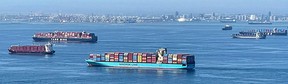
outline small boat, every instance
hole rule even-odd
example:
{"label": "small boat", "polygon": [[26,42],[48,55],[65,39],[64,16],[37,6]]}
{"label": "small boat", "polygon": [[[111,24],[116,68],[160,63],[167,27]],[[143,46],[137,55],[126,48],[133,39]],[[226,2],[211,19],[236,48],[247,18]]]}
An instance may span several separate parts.
{"label": "small boat", "polygon": [[89,59],[86,59],[86,63],[87,62],[89,66],[102,67],[125,67],[152,68],[165,68],[184,69],[194,69],[195,65],[194,55],[186,54],[167,54],[167,49],[165,48],[161,48],[155,53],[151,53],[143,52],[145,53],[127,52],[126,53],[120,52],[113,52],[102,54],[90,54]]}
{"label": "small boat", "polygon": [[232,26],[230,25],[225,25],[225,27],[221,29],[224,30],[232,30]]}
{"label": "small boat", "polygon": [[255,34],[232,34],[233,39],[234,38],[245,39],[265,39],[266,37],[266,35],[265,34],[260,32],[256,32]]}
{"label": "small boat", "polygon": [[52,47],[53,47],[52,44],[48,43],[44,45],[15,45],[9,46],[11,47],[7,50],[11,53],[9,54],[54,54],[55,52]]}

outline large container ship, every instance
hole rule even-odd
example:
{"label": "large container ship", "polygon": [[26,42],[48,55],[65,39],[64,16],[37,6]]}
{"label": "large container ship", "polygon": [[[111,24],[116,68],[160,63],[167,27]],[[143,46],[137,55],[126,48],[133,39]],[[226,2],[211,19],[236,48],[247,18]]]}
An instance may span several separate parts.
{"label": "large container ship", "polygon": [[96,37],[94,33],[82,32],[68,32],[56,31],[54,32],[50,32],[38,33],[34,34],[32,38],[33,38],[34,41],[54,41],[59,42],[57,41],[64,42],[97,42],[97,35]]}
{"label": "large container ship", "polygon": [[233,39],[234,38],[245,39],[265,39],[266,37],[266,35],[260,32],[256,32],[255,34],[232,34]]}
{"label": "large container ship", "polygon": [[11,53],[9,54],[54,54],[55,52],[53,49],[53,48],[52,44],[48,43],[44,45],[22,45],[24,46],[19,45],[15,45],[9,46],[11,47],[7,50]]}
{"label": "large container ship", "polygon": [[262,32],[266,35],[270,35],[281,36],[287,36],[287,30],[283,29],[279,29],[275,28],[273,29],[266,29],[254,30],[242,31],[238,33],[243,34],[247,34],[256,33],[257,31]]}
{"label": "large container ship", "polygon": [[194,69],[195,65],[195,59],[194,55],[186,54],[167,54],[167,49],[165,48],[161,48],[155,53],[138,53],[132,52],[128,53],[118,52],[113,52],[102,54],[90,54],[89,59],[86,60],[89,66],[104,67],[137,67],[156,68],[166,68],[185,69]]}

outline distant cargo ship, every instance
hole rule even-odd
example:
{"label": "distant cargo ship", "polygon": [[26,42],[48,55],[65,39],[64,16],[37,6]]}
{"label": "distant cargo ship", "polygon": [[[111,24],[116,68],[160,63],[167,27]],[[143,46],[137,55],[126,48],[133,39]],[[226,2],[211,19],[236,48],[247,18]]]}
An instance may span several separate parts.
{"label": "distant cargo ship", "polygon": [[165,48],[161,48],[155,53],[132,53],[114,52],[102,54],[90,54],[89,59],[86,60],[89,66],[106,67],[138,67],[157,68],[167,68],[186,69],[193,69],[195,66],[195,59],[194,55],[186,54],[167,54],[167,49]]}
{"label": "distant cargo ship", "polygon": [[82,32],[68,32],[56,31],[54,32],[50,32],[38,33],[34,34],[32,38],[33,38],[33,40],[37,42],[38,41],[55,41],[70,42],[97,42],[97,35],[96,37],[94,33]]}
{"label": "distant cargo ship", "polygon": [[266,35],[270,35],[281,36],[287,36],[287,30],[283,29],[279,29],[276,28],[272,29],[264,29],[256,30],[242,31],[238,33],[243,34],[253,34],[254,32],[254,35],[257,31],[262,32]]}
{"label": "distant cargo ship", "polygon": [[230,25],[225,25],[225,27],[221,29],[224,30],[232,30],[232,26]]}
{"label": "distant cargo ship", "polygon": [[41,45],[25,45],[21,46],[19,45],[15,45],[9,46],[11,47],[7,50],[12,54],[54,54],[55,52],[53,49],[53,48],[52,44],[48,43],[49,44]]}
{"label": "distant cargo ship", "polygon": [[255,34],[232,34],[233,39],[234,38],[245,39],[265,39],[266,37],[266,35],[260,32],[256,32]]}
{"label": "distant cargo ship", "polygon": [[252,22],[248,22],[248,24],[272,24],[272,22],[269,22],[265,21],[263,22],[259,21],[261,22],[257,21],[250,21]]}
{"label": "distant cargo ship", "polygon": [[221,19],[220,22],[225,23],[236,23],[236,20],[234,19],[228,18],[224,18],[226,19]]}

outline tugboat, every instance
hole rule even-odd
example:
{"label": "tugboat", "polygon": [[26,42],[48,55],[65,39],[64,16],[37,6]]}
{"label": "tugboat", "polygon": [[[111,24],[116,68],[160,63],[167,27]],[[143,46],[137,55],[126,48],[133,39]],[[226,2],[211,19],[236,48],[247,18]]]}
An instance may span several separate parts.
{"label": "tugboat", "polygon": [[43,32],[34,34],[32,38],[33,38],[33,40],[37,42],[42,41],[63,42],[97,42],[97,35],[96,37],[94,33],[83,32],[85,31],[81,32],[68,32],[57,31],[53,32]]}
{"label": "tugboat", "polygon": [[52,47],[53,47],[52,44],[48,43],[44,45],[25,45],[21,46],[19,45],[15,45],[9,46],[11,47],[7,50],[11,53],[9,54],[54,54],[55,52]]}
{"label": "tugboat", "polygon": [[195,59],[194,55],[186,54],[167,54],[167,49],[165,48],[160,48],[160,49],[155,52],[157,53],[140,53],[132,52],[128,53],[118,52],[113,52],[102,54],[90,54],[89,59],[86,59],[86,63],[87,62],[89,66],[102,67],[136,67],[155,68],[165,68],[184,69],[194,69],[195,65]]}
{"label": "tugboat", "polygon": [[250,33],[252,34],[232,34],[233,39],[234,38],[245,39],[265,39],[266,37],[266,35],[260,32],[256,32],[255,34]]}
{"label": "tugboat", "polygon": [[258,31],[262,32],[266,35],[270,35],[279,36],[287,36],[287,30],[283,29],[280,29],[274,28],[272,29],[266,29],[256,30],[242,31],[238,33],[243,34],[252,34],[250,33],[254,34],[253,33],[255,34],[257,30]]}
{"label": "tugboat", "polygon": [[224,30],[232,30],[232,26],[230,25],[225,25],[225,27],[221,29]]}

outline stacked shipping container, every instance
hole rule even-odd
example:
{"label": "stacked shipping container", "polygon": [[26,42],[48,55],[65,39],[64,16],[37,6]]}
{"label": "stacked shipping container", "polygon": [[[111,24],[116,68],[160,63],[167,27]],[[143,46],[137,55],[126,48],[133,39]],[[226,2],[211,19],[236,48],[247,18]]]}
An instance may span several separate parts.
{"label": "stacked shipping container", "polygon": [[48,33],[37,33],[33,36],[37,37],[41,37],[56,38],[91,38],[93,37],[89,34],[91,33],[81,32],[50,32]]}
{"label": "stacked shipping container", "polygon": [[[156,63],[157,61],[157,54],[155,53],[129,53],[113,52],[109,52],[111,53],[99,54],[90,54],[89,60],[90,59],[92,59],[97,61],[98,62],[123,62],[140,63]],[[187,56],[192,56],[189,54],[164,54],[163,58],[163,62],[161,63],[168,64],[186,64],[187,62]],[[191,57],[190,60],[192,59]],[[194,58],[193,59],[194,61]]]}
{"label": "stacked shipping container", "polygon": [[25,53],[23,52],[28,53],[36,53],[45,52],[45,46],[11,46],[10,49],[12,51],[20,53]]}

